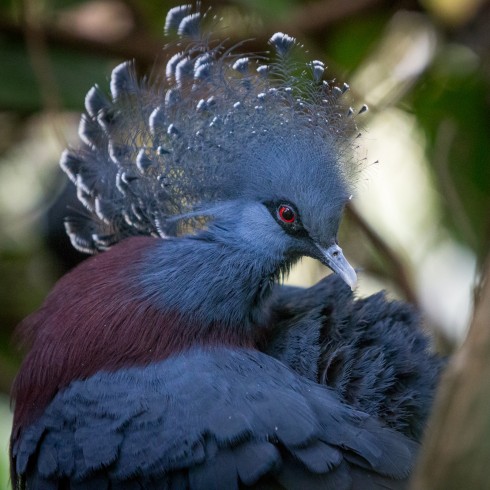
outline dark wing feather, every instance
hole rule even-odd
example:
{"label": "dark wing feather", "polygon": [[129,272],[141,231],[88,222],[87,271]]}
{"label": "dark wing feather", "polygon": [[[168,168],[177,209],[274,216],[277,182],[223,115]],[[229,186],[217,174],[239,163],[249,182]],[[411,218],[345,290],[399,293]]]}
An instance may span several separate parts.
{"label": "dark wing feather", "polygon": [[382,292],[367,298],[356,300],[352,292],[337,275],[330,275],[310,289],[277,286],[272,301],[271,322],[275,325],[263,350],[277,358],[305,377],[333,388],[344,403],[377,417],[389,426],[417,440],[421,438],[430,409],[434,393],[444,361],[432,352],[429,337],[423,329],[419,315],[407,304],[397,301],[388,301]]}
{"label": "dark wing feather", "polygon": [[217,349],[194,350],[151,366],[98,374],[84,381],[77,381],[58,394],[40,418],[25,430],[13,447],[16,472],[34,487],[66,481],[91,489],[88,483],[99,478],[111,488],[130,488],[141,485],[145,488],[188,488],[195,489],[228,488],[274,482],[288,489],[305,488],[367,488],[352,484],[359,474],[372,475],[389,488],[396,488],[407,478],[418,446],[404,436],[381,426],[374,418],[341,404],[332,391],[298,376],[277,360],[256,351]]}

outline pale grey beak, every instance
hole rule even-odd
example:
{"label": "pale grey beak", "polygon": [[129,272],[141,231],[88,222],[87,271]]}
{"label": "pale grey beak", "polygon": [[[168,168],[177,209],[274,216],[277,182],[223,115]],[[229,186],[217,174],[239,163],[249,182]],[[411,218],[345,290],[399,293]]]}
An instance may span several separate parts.
{"label": "pale grey beak", "polygon": [[341,248],[336,244],[335,244],[326,249],[323,248],[317,245],[322,255],[322,262],[330,268],[334,272],[340,275],[340,276],[350,287],[353,291],[357,283],[357,276],[355,271],[344,256]]}

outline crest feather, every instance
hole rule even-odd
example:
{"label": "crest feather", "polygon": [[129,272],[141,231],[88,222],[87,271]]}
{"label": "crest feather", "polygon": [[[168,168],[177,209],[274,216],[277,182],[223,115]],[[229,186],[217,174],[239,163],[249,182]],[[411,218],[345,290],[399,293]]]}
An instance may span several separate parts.
{"label": "crest feather", "polygon": [[[179,233],[178,221],[184,218],[186,231],[203,223],[196,215],[220,201],[244,198],[260,198],[268,191],[279,193],[288,174],[302,172],[298,169],[301,147],[308,153],[303,165],[317,166],[310,175],[324,175],[326,183],[347,185],[356,166],[351,138],[357,132],[353,119],[343,106],[339,97],[348,89],[348,85],[338,88],[323,80],[325,65],[320,61],[296,61],[305,52],[295,39],[283,33],[275,33],[268,41],[274,52],[239,54],[236,46],[228,49],[202,29],[203,16],[190,5],[183,5],[169,10],[165,24],[165,33],[177,33],[180,52],[169,55],[164,73],[151,80],[137,80],[133,62],[123,62],[112,71],[109,98],[96,85],[88,92],[79,129],[81,144],[79,148],[64,151],[60,165],[77,187],[79,198],[89,211],[91,224],[82,226],[80,218],[66,225],[75,247],[91,252],[103,249],[130,235],[164,236]],[[276,174],[278,166],[287,167]]]}

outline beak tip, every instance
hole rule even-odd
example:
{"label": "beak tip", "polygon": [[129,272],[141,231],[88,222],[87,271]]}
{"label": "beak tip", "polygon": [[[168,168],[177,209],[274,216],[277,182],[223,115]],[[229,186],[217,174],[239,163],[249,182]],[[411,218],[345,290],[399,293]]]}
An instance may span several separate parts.
{"label": "beak tip", "polygon": [[331,268],[333,272],[337,273],[350,288],[353,292],[357,285],[358,280],[356,272],[352,266],[348,262],[345,258],[339,246],[335,244],[327,249],[321,249],[323,254],[324,262],[327,266]]}
{"label": "beak tip", "polygon": [[350,288],[353,292],[356,288],[358,283],[358,279],[356,271],[352,267],[346,260],[343,268],[334,269],[334,270]]}
{"label": "beak tip", "polygon": [[343,278],[344,280],[353,292],[356,289],[358,281],[357,275],[353,269],[353,274],[347,280],[344,276]]}

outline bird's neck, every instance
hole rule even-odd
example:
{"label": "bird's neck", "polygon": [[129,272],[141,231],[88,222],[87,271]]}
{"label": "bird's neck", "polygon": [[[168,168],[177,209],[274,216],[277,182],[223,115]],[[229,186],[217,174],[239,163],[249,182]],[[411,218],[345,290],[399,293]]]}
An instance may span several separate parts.
{"label": "bird's neck", "polygon": [[283,260],[271,254],[258,255],[246,249],[212,240],[206,234],[190,237],[155,241],[155,245],[145,252],[137,279],[141,286],[142,299],[149,300],[159,308],[167,309],[189,319],[191,323],[199,324],[204,333],[209,327],[215,329],[218,325],[229,333],[234,330],[243,335],[250,335],[250,330],[263,323],[264,305],[268,299],[274,282],[285,266]]}
{"label": "bird's neck", "polygon": [[231,250],[222,244],[197,237],[162,240],[145,237],[127,239],[109,251],[89,259],[58,281],[42,307],[25,320],[23,327],[26,339],[32,346],[13,385],[13,397],[17,400],[14,421],[14,433],[33,420],[59,390],[75,379],[83,379],[101,370],[113,370],[156,362],[195,346],[221,346],[254,347],[263,335],[257,324],[261,323],[261,312],[269,294],[270,283],[279,266],[271,258],[260,260],[243,251]]}

